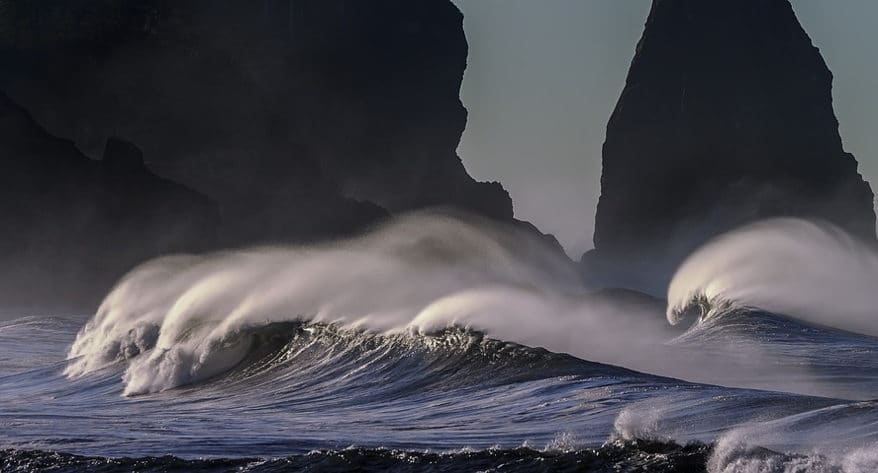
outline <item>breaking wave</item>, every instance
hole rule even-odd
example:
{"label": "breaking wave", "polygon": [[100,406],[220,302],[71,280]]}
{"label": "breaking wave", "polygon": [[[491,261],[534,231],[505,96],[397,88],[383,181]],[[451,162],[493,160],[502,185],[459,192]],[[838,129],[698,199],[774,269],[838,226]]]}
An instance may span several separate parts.
{"label": "breaking wave", "polygon": [[667,325],[658,317],[644,317],[630,306],[625,308],[583,293],[576,269],[562,254],[530,234],[517,228],[449,214],[413,214],[363,237],[321,246],[260,248],[202,256],[176,256],[147,263],[126,276],[105,299],[95,317],[81,330],[69,353],[68,377],[78,377],[121,361],[129,363],[124,378],[127,395],[161,391],[209,379],[236,367],[252,352],[261,329],[287,323],[325,324],[377,334],[423,335],[454,327],[483,331],[494,338],[534,346],[544,346],[555,351],[591,355],[604,362],[623,362],[663,337]]}
{"label": "breaking wave", "polygon": [[[792,273],[761,281],[752,274],[786,259],[794,263],[807,255],[837,267],[854,264],[846,252],[857,243],[830,227],[794,220],[772,221],[742,229],[707,245],[682,266],[671,288],[667,316],[673,323],[694,312],[702,321],[683,334],[666,323],[661,302],[628,293],[585,293],[573,265],[560,253],[529,232],[464,216],[439,213],[419,213],[400,219],[365,236],[328,245],[262,248],[199,256],[178,256],[152,261],[129,273],[106,298],[95,317],[82,328],[68,353],[67,377],[76,378],[121,364],[125,396],[158,392],[200,383],[248,366],[258,353],[279,357],[302,332],[335,330],[340,341],[322,346],[331,353],[343,352],[358,344],[378,344],[399,359],[412,359],[423,347],[447,344],[448,333],[462,333],[532,347],[658,375],[706,383],[856,399],[866,399],[878,384],[878,365],[863,354],[878,347],[876,340],[823,330],[756,307],[781,308],[803,322],[845,327],[858,321],[870,327],[865,308],[822,312],[803,298],[804,317],[787,304],[823,277],[794,267]],[[839,376],[847,362],[862,367],[858,375]],[[821,256],[813,246],[837,244]],[[872,266],[858,257],[861,277]],[[789,335],[808,332],[810,337],[799,339]],[[753,241],[770,242],[763,249]]]}
{"label": "breaking wave", "polygon": [[790,218],[779,218],[760,222],[740,228],[713,240],[692,254],[681,266],[673,278],[669,288],[667,318],[673,325],[693,316],[702,321],[715,316],[732,313],[737,309],[756,308],[764,311],[791,316],[806,322],[870,335],[878,337],[878,253],[873,245],[857,240],[831,224]]}
{"label": "breaking wave", "polygon": [[[791,313],[787,299],[821,278],[803,273],[804,283],[789,282],[804,266],[794,262],[815,242],[837,241],[827,254],[808,254],[826,264],[851,265],[843,256],[846,241],[867,256],[867,249],[822,224],[782,220],[746,228],[708,245],[681,268],[672,291],[670,309],[660,301],[625,291],[584,292],[574,266],[560,253],[526,231],[457,215],[423,212],[398,220],[365,236],[325,245],[261,248],[207,255],[170,257],[147,263],[123,278],[77,335],[81,321],[25,318],[0,324],[0,393],[6,392],[3,423],[23,428],[0,430],[0,470],[26,471],[59,465],[68,471],[121,470],[279,471],[304,467],[328,471],[437,470],[531,471],[535,469],[589,469],[594,471],[841,472],[874,471],[878,464],[878,403],[870,400],[878,386],[878,338],[835,328],[859,320],[844,306],[834,318],[811,316],[816,306],[800,305]],[[749,287],[750,273],[773,257],[783,259],[786,250],[794,273],[779,275],[761,292]],[[777,251],[763,254],[748,243],[755,230],[773,235]],[[691,313],[700,320],[684,330],[668,325],[667,312],[674,322]],[[3,361],[39,353],[35,365]],[[871,263],[863,256],[860,274],[867,275]]]}

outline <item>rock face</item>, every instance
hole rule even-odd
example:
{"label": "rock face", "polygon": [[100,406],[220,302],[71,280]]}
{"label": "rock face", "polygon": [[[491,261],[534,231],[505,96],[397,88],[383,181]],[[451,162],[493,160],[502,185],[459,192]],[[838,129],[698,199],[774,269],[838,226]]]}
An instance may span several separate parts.
{"label": "rock face", "polygon": [[466,122],[466,112],[458,96],[468,54],[461,13],[449,0],[183,0],[84,0],[75,2],[10,2],[0,9],[0,60],[13,66],[0,69],[0,84],[54,133],[71,138],[88,154],[98,154],[108,136],[124,135],[143,148],[152,168],[159,174],[195,188],[219,202],[223,215],[222,242],[230,245],[307,239],[346,232],[392,213],[429,206],[450,205],[501,220],[512,220],[511,199],[499,184],[474,182],[455,153]]}
{"label": "rock face", "polygon": [[[598,206],[594,239],[596,251],[583,257],[589,271],[615,271],[618,284],[645,287],[648,279],[660,288],[683,257],[709,238],[744,223],[771,216],[795,216],[825,219],[860,237],[875,240],[875,219],[872,190],[857,171],[857,161],[843,149],[831,101],[832,74],[800,24],[787,0],[655,0],[629,73],[625,88],[609,123],[603,155],[602,193]],[[631,274],[646,276],[640,281]]]}
{"label": "rock face", "polygon": [[[468,51],[460,11],[448,0],[85,0],[0,3],[0,87],[33,115],[41,126],[4,96],[0,164],[10,169],[1,218],[20,233],[0,236],[0,262],[10,260],[10,294],[41,279],[65,293],[52,292],[51,300],[70,301],[76,294],[99,292],[137,261],[167,253],[268,243],[304,242],[352,234],[394,213],[434,206],[451,206],[499,220],[513,220],[511,199],[499,183],[478,183],[469,176],[455,152],[467,120],[459,94]],[[198,191],[217,203],[155,175],[150,171]]]}
{"label": "rock face", "polygon": [[103,161],[91,160],[78,151],[71,142],[51,136],[20,107],[0,91],[0,219],[4,230],[0,242],[0,301],[5,308],[26,305],[47,308],[62,300],[70,306],[95,303],[115,280],[136,264],[157,255],[204,249],[213,245],[218,222],[218,209],[209,199],[191,190],[156,176],[144,167],[142,153],[132,144],[115,138],[108,140]]}

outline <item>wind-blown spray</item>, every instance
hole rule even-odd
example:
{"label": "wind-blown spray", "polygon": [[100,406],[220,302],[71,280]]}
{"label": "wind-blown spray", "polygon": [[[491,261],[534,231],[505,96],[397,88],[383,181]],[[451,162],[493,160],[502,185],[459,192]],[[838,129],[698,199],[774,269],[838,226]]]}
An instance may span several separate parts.
{"label": "wind-blown spray", "polygon": [[691,314],[704,318],[727,312],[727,308],[748,306],[797,318],[805,321],[878,337],[878,255],[873,246],[852,237],[831,224],[788,218],[762,221],[733,231],[710,242],[690,256],[677,271],[669,287],[667,317],[671,323],[678,323]]}
{"label": "wind-blown spray", "polygon": [[478,330],[503,340],[596,356],[602,362],[624,361],[637,353],[639,344],[660,342],[664,322],[656,316],[650,320],[632,313],[620,313],[609,304],[586,298],[574,266],[562,255],[531,234],[510,226],[443,214],[430,213],[407,216],[363,237],[319,246],[260,248],[203,256],[170,257],[147,263],[126,276],[107,297],[94,318],[82,329],[69,353],[68,376],[78,376],[126,359],[130,363],[124,376],[127,395],[158,391],[202,380],[231,369],[250,352],[253,331],[273,324],[293,321],[334,324],[341,327],[378,332],[433,332],[453,325]]}

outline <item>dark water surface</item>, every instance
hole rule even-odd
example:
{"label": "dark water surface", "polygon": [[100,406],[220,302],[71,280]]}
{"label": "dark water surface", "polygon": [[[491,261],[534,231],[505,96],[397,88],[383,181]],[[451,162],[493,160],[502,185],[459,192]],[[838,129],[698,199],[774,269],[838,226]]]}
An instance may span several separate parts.
{"label": "dark water surface", "polygon": [[810,374],[801,380],[805,388],[820,379],[851,396],[828,397],[692,383],[637,372],[489,338],[478,332],[452,328],[430,335],[405,334],[379,335],[324,324],[276,323],[247,333],[247,356],[232,368],[197,383],[155,393],[123,396],[125,361],[83,376],[66,377],[66,354],[84,320],[76,317],[27,317],[0,323],[0,467],[5,471],[333,471],[394,469],[404,471],[870,471],[878,465],[878,403],[866,399],[878,370],[874,355],[878,343],[872,338],[804,324],[762,312],[740,311],[696,325],[668,345],[694,356],[731,356],[743,345],[762,347],[763,359],[780,366],[795,366]]}

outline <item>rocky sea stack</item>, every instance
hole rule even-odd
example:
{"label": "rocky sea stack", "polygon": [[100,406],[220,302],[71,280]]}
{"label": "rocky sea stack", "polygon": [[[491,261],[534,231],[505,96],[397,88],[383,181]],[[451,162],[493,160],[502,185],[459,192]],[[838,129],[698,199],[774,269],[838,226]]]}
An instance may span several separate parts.
{"label": "rocky sea stack", "polygon": [[[8,213],[3,217],[30,238],[19,241],[7,234],[0,245],[16,249],[39,231],[34,225],[62,225],[48,215],[58,215],[113,240],[113,246],[69,230],[50,245],[53,255],[70,255],[72,267],[85,267],[95,260],[88,251],[71,249],[94,244],[108,254],[138,248],[134,261],[192,247],[188,236],[177,241],[171,232],[154,245],[151,238],[114,238],[97,230],[137,219],[138,211],[164,216],[165,195],[139,194],[136,209],[127,207],[127,185],[149,177],[167,187],[172,185],[151,172],[177,182],[208,197],[190,222],[217,239],[198,238],[201,249],[312,241],[352,234],[393,214],[428,207],[454,207],[499,221],[513,222],[512,201],[499,183],[478,183],[468,175],[456,151],[468,117],[459,97],[468,51],[461,13],[450,0],[179,0],[81,0],[0,3],[0,62],[0,87],[48,130],[34,135],[66,158],[45,163],[44,174],[58,177],[57,181],[21,188],[18,202],[40,201],[44,216],[22,224]],[[3,155],[4,166],[33,160],[33,151],[16,149]],[[66,176],[56,162],[67,160],[88,171],[88,177]],[[90,209],[93,204],[101,209],[81,222],[72,208]],[[170,215],[187,214],[187,193]],[[44,262],[21,255],[22,264],[43,267]],[[101,172],[123,177],[91,183]],[[113,204],[117,217],[102,211]],[[109,138],[123,136],[134,144]]]}
{"label": "rocky sea stack", "polygon": [[4,64],[14,65],[0,71],[0,84],[55,134],[71,138],[87,154],[97,154],[108,136],[126,136],[143,149],[154,171],[198,190],[217,200],[223,212],[222,240],[229,244],[299,240],[346,233],[388,214],[431,206],[450,205],[500,220],[512,220],[512,203],[506,191],[497,183],[478,183],[470,177],[455,152],[468,117],[459,97],[468,51],[461,13],[450,0],[407,1],[403,0],[235,0],[127,1],[86,0],[77,2],[18,2],[0,12],[0,50]]}
{"label": "rocky sea stack", "polygon": [[799,23],[788,0],[655,0],[621,97],[609,122],[603,154],[602,192],[598,206],[594,239],[596,250],[583,257],[587,274],[610,273],[611,284],[641,287],[645,280],[667,280],[682,258],[709,238],[750,221],[775,216],[796,216],[830,221],[860,238],[875,240],[875,218],[872,189],[858,172],[856,158],[844,151],[832,105],[832,76],[821,55]]}
{"label": "rocky sea stack", "polygon": [[142,152],[131,143],[115,138],[109,139],[102,160],[93,160],[83,155],[70,141],[51,136],[22,108],[0,92],[0,167],[0,217],[4,230],[0,242],[0,278],[4,282],[0,297],[5,307],[27,306],[41,300],[41,307],[52,307],[61,300],[72,305],[96,302],[111,284],[134,265],[157,255],[200,250],[214,246],[219,217],[215,204],[203,195],[155,175],[144,166]]}

